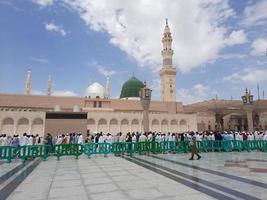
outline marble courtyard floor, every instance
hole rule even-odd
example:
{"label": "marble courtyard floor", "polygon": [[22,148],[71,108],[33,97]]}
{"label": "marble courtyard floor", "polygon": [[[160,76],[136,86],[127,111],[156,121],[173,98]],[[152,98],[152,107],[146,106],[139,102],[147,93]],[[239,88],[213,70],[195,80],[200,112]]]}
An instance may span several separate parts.
{"label": "marble courtyard floor", "polygon": [[60,161],[56,161],[55,157],[51,157],[46,161],[36,160],[27,162],[23,165],[20,161],[14,161],[8,164],[0,161],[0,199],[19,200],[27,200],[32,199],[37,200],[50,199],[83,200],[81,199],[100,200],[127,200],[150,199],[165,200],[186,199],[190,200],[219,199],[225,200],[229,199],[267,199],[267,154],[262,152],[232,152],[228,153],[202,153],[202,159],[198,161],[197,160],[189,161],[190,154],[171,154],[147,155],[131,157],[126,156],[122,157],[115,157],[110,155],[106,158],[99,156],[95,156],[89,159],[82,155],[78,161],[73,157],[62,157]]}

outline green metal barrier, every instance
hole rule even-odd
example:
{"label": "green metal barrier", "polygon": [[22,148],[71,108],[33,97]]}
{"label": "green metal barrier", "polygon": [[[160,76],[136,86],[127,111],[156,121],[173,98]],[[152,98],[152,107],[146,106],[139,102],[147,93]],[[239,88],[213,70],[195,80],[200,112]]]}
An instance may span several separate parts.
{"label": "green metal barrier", "polygon": [[84,148],[84,152],[90,159],[91,155],[98,154],[103,154],[105,158],[106,156],[107,158],[107,156],[111,151],[111,144],[109,143],[88,143],[83,146]]}
{"label": "green metal barrier", "polygon": [[245,150],[249,152],[251,151],[251,144],[250,146],[251,141],[245,140],[246,141],[242,141],[242,150]]}
{"label": "green metal barrier", "polygon": [[208,152],[208,143],[207,142],[209,141],[196,141],[196,147],[198,152]]}
{"label": "green metal barrier", "polygon": [[148,142],[148,146],[149,152],[150,152],[154,154],[160,153],[161,151],[160,143],[158,142]]}
{"label": "green metal barrier", "polygon": [[241,151],[242,149],[242,141],[238,140],[232,140],[233,148],[233,150]]}
{"label": "green metal barrier", "polygon": [[187,153],[191,151],[191,149],[190,142],[188,141],[181,141],[184,154],[185,153]]}
{"label": "green metal barrier", "polygon": [[262,151],[267,152],[267,141],[263,141],[263,147],[261,149]]}
{"label": "green metal barrier", "polygon": [[83,151],[83,145],[79,144],[58,144],[60,145],[55,145],[54,148],[54,154],[57,158],[58,161],[60,157],[65,156],[75,156],[77,160],[79,156],[82,155]]}
{"label": "green metal barrier", "polygon": [[232,142],[231,140],[222,140],[221,142],[222,146],[222,150],[228,152],[232,151],[233,147]]}
{"label": "green metal barrier", "polygon": [[192,149],[191,148],[189,144],[189,142],[185,141],[178,141],[174,142],[171,143],[173,143],[172,148],[171,152],[172,151],[174,153],[183,153],[188,152]]}
{"label": "green metal barrier", "polygon": [[124,149],[123,144],[122,142],[114,142],[113,144],[112,142],[111,150],[112,154],[113,152],[115,156],[119,156],[124,153]]}
{"label": "green metal barrier", "polygon": [[258,150],[265,152],[267,151],[267,141],[262,140],[258,140],[257,142]]}
{"label": "green metal barrier", "polygon": [[137,150],[138,143],[134,142],[126,142],[125,144],[124,142],[123,148],[125,153],[129,154],[131,157]]}
{"label": "green metal barrier", "polygon": [[143,142],[138,142],[137,145],[137,150],[140,155],[145,155],[143,154],[149,153],[149,142],[147,141]]}
{"label": "green metal barrier", "polygon": [[19,158],[23,160],[24,161],[30,158],[37,158],[35,157],[43,158],[45,161],[49,155],[48,153],[49,153],[51,147],[48,145],[30,145],[28,146],[21,146],[19,149]]}
{"label": "green metal barrier", "polygon": [[167,154],[171,149],[171,146],[169,142],[167,141],[163,141],[161,142],[160,143],[160,148],[163,154]]}
{"label": "green metal barrier", "polygon": [[[18,148],[10,146],[0,146],[0,159],[7,160],[7,162],[10,162],[17,157],[25,161],[26,159],[39,157],[46,160],[50,153],[53,152],[53,155],[57,157],[57,161],[62,156],[75,156],[77,160],[82,153],[86,154],[89,158],[95,154],[101,154],[105,157],[112,152],[115,156],[119,156],[126,153],[132,156],[134,153],[138,153],[142,155],[149,153],[157,154],[160,153],[166,154],[169,153],[187,153],[191,151],[191,147],[189,141],[174,141],[152,142],[147,142],[118,142],[110,144],[108,143],[91,143],[83,145],[79,144],[65,144],[55,145],[53,151],[49,145],[39,145],[23,146]],[[219,141],[205,140],[203,141],[197,141],[196,143],[197,151],[201,152],[220,151],[218,152],[224,151],[228,152],[233,151],[244,151],[244,150],[249,152],[255,150],[267,152],[267,141],[259,140],[246,141],[232,140],[225,140]]]}
{"label": "green metal barrier", "polygon": [[10,163],[12,159],[15,159],[17,154],[18,149],[16,147],[10,146],[0,146],[0,159],[7,160],[8,163]]}

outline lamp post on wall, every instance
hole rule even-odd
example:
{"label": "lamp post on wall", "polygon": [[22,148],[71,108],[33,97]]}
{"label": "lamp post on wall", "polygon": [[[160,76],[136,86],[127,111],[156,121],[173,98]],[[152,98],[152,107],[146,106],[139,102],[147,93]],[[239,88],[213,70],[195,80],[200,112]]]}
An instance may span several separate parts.
{"label": "lamp post on wall", "polygon": [[143,118],[144,128],[144,132],[148,132],[149,130],[149,109],[151,98],[151,96],[152,90],[147,87],[146,82],[144,82],[144,87],[140,89],[139,95],[141,100],[141,104],[143,109]]}
{"label": "lamp post on wall", "polygon": [[252,113],[253,109],[253,95],[251,95],[251,93],[246,87],[245,93],[242,97],[243,105],[246,112],[248,124],[248,131],[252,132],[254,130],[253,123]]}

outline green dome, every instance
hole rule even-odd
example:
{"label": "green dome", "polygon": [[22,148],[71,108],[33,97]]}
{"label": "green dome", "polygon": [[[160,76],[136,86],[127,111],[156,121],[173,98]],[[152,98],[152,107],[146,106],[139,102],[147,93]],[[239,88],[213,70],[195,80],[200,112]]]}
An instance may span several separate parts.
{"label": "green dome", "polygon": [[123,84],[120,96],[120,98],[124,98],[139,97],[139,93],[140,89],[144,87],[144,83],[139,80],[134,76],[128,80]]}

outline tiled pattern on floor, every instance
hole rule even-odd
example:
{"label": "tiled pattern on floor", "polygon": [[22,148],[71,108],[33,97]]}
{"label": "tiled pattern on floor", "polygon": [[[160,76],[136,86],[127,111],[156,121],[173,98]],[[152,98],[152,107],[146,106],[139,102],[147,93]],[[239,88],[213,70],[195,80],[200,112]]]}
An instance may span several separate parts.
{"label": "tiled pattern on floor", "polygon": [[[59,162],[54,158],[50,158],[46,161],[40,163],[37,167],[15,190],[9,197],[10,200],[25,200],[31,199],[35,200],[48,199],[50,200],[69,199],[77,200],[82,199],[113,200],[155,199],[159,200],[184,199],[215,199],[206,194],[186,186],[152,171],[135,164],[119,157],[110,156],[107,158],[100,156],[96,156],[89,159],[83,156],[77,160],[72,157],[63,157]],[[202,160],[188,161],[189,154],[178,154],[156,155],[159,157],[166,158],[189,164],[193,166],[198,166],[257,181],[267,184],[266,174],[257,172],[250,171],[246,168],[232,167],[225,167],[225,164],[231,160],[236,161],[241,160],[245,160],[249,167],[263,169],[267,168],[267,162],[261,162],[267,158],[265,153],[257,152],[240,152],[236,153],[208,153],[202,154]],[[267,188],[260,187],[237,181],[198,170],[154,158],[150,156],[137,156],[138,159],[144,160],[200,178],[237,191],[245,194],[249,194],[259,199],[267,199]],[[5,163],[0,166],[0,177],[8,171],[20,164],[19,162],[14,162],[9,164]],[[226,194],[234,199],[232,195]],[[0,188],[4,183],[0,183]],[[196,183],[202,185],[201,183]]]}

